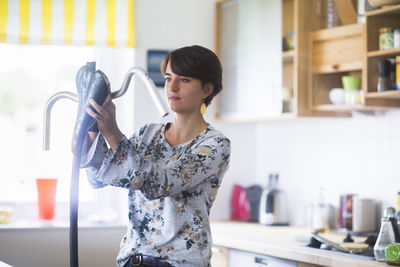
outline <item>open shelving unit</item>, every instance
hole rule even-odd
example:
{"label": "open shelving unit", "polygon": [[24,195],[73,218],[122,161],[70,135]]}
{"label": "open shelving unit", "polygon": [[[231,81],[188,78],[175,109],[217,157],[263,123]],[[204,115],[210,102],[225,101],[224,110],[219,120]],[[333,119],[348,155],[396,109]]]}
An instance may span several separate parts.
{"label": "open shelving unit", "polygon": [[377,91],[378,76],[378,63],[380,59],[389,58],[394,58],[398,55],[400,55],[400,48],[385,50],[379,50],[379,29],[383,27],[387,27],[400,28],[400,5],[393,6],[385,7],[380,9],[371,11],[366,13],[366,34],[365,38],[366,48],[366,58],[365,56],[366,71],[363,77],[366,82],[365,95],[366,99],[366,103],[373,105],[377,103],[384,106],[391,107],[400,107],[400,90]]}
{"label": "open shelving unit", "polygon": [[309,101],[310,109],[314,111],[333,112],[337,111],[345,113],[337,113],[343,116],[348,112],[354,110],[365,110],[364,106],[359,104],[351,105],[342,105],[332,104],[329,99],[329,91],[333,88],[343,88],[341,80],[341,76],[350,75],[362,76],[364,72],[364,51],[363,47],[364,41],[364,24],[349,24],[332,28],[316,30],[310,33],[310,70]]}

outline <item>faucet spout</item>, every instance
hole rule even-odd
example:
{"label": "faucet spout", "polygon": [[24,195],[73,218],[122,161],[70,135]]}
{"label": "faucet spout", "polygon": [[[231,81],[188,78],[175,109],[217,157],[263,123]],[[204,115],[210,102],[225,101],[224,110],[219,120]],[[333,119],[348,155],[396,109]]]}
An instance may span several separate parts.
{"label": "faucet spout", "polygon": [[126,74],[122,85],[120,90],[111,93],[111,97],[114,99],[119,97],[126,93],[127,90],[129,86],[132,76],[135,75],[141,79],[144,83],[147,90],[151,98],[159,113],[162,117],[165,117],[169,113],[168,109],[166,105],[162,100],[157,92],[156,86],[155,85],[151,78],[148,76],[147,72],[142,69],[138,67],[134,67],[130,69],[129,69],[127,74]]}
{"label": "faucet spout", "polygon": [[45,109],[43,123],[43,149],[45,150],[49,150],[50,148],[50,121],[52,106],[53,108],[54,103],[61,99],[66,98],[74,101],[79,102],[78,95],[71,92],[66,91],[62,91],[57,93],[56,93],[50,97],[46,104]]}

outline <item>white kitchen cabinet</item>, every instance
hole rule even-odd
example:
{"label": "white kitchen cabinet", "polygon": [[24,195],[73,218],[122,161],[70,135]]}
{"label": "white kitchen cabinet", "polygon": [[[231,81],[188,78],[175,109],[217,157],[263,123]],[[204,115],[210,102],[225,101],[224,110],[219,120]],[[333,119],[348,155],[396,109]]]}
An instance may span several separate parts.
{"label": "white kitchen cabinet", "polygon": [[244,267],[242,266],[251,267],[267,267],[265,266],[272,267],[297,267],[297,262],[278,258],[249,252],[233,249],[229,249],[229,267]]}
{"label": "white kitchen cabinet", "polygon": [[217,10],[216,33],[217,39],[216,51],[221,61],[223,68],[223,82],[224,89],[218,97],[216,105],[216,117],[225,120],[236,120],[257,118],[261,116],[276,116],[281,114],[282,110],[282,6],[282,0],[255,0],[251,1],[235,0],[221,0],[216,3]]}

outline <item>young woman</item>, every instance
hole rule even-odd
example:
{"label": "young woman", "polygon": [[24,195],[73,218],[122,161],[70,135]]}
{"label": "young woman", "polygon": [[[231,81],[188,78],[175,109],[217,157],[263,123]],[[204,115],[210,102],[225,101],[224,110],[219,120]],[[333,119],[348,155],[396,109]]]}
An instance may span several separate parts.
{"label": "young woman", "polygon": [[122,240],[117,261],[118,266],[155,266],[200,267],[210,266],[211,248],[212,243],[209,219],[210,210],[215,198],[223,176],[228,168],[230,156],[230,141],[220,132],[206,122],[203,117],[206,108],[214,97],[222,90],[222,67],[216,55],[210,50],[200,46],[189,46],[172,51],[165,57],[161,65],[161,70],[165,78],[165,92],[169,105],[175,115],[173,123],[148,124],[143,127],[129,139],[122,134],[117,125],[115,117],[115,106],[111,101],[103,107],[91,101],[98,114],[89,109],[87,111],[97,122],[100,133],[89,132],[89,138],[91,143],[86,154],[86,164],[89,181],[93,187],[98,188],[109,185],[127,188],[129,199],[129,228]]}

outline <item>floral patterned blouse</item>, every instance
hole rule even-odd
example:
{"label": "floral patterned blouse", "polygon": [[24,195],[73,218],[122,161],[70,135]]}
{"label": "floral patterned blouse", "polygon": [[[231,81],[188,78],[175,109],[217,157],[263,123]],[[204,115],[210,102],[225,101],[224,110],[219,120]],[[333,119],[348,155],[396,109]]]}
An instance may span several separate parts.
{"label": "floral patterned blouse", "polygon": [[90,184],[95,188],[99,188],[109,185],[127,188],[129,199],[129,224],[127,232],[121,242],[117,263],[121,267],[125,265],[131,255],[139,253],[167,259],[174,267],[202,267],[210,266],[212,240],[209,219],[210,209],[215,199],[223,176],[228,168],[230,156],[230,141],[225,136],[210,125],[201,133],[190,141],[173,147],[168,144],[165,137],[165,132],[171,123],[164,124],[147,124],[129,140],[124,135],[115,151],[108,149],[104,138],[99,134],[84,158]]}

